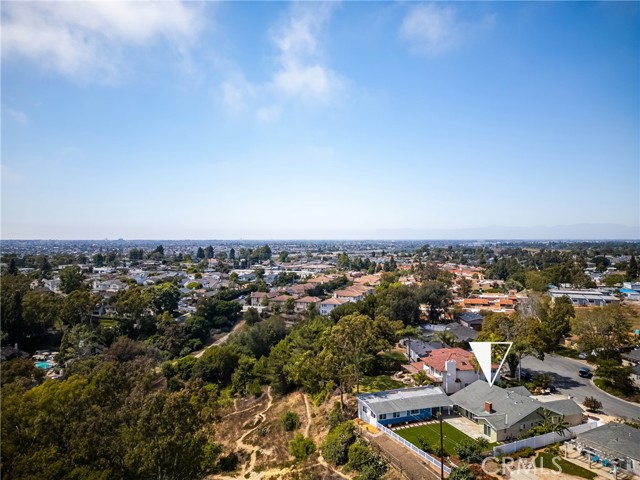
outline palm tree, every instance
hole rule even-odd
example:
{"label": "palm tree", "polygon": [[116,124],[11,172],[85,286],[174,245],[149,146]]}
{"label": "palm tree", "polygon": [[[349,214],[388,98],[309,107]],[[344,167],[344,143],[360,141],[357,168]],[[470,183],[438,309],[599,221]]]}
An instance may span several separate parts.
{"label": "palm tree", "polygon": [[412,378],[416,384],[416,385],[423,386],[428,385],[432,383],[431,379],[428,377],[425,371],[419,371],[418,373],[414,374]]}
{"label": "palm tree", "polygon": [[540,434],[551,433],[551,432],[556,433],[564,437],[567,431],[569,431],[570,424],[564,420],[564,416],[556,417],[553,412],[547,409],[543,408],[542,415],[542,423],[538,427],[538,431]]}
{"label": "palm tree", "polygon": [[456,338],[450,331],[444,330],[443,331],[439,331],[432,336],[432,339],[441,343],[447,346],[452,346],[456,344]]}

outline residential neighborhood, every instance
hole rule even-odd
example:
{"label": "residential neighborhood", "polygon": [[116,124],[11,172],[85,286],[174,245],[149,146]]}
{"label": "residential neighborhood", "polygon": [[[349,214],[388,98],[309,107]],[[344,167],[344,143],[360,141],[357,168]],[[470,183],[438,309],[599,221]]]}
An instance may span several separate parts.
{"label": "residential neighborhood", "polygon": [[[486,453],[513,455],[525,448],[547,449],[566,442],[579,469],[597,457],[613,464],[610,451],[593,443],[585,450],[590,432],[611,424],[636,425],[640,419],[640,339],[637,298],[627,292],[640,285],[636,282],[590,284],[588,266],[569,283],[554,278],[554,270],[542,273],[526,270],[527,260],[512,264],[513,274],[501,270],[509,251],[502,249],[501,258],[479,265],[492,246],[476,247],[464,263],[451,258],[468,247],[423,246],[363,244],[348,252],[329,246],[317,252],[304,245],[230,246],[211,241],[209,246],[158,245],[148,250],[134,244],[118,251],[95,245],[80,252],[72,241],[67,252],[32,257],[19,253],[25,244],[3,243],[4,286],[34,300],[24,304],[28,316],[32,304],[52,312],[46,328],[32,326],[35,336],[21,337],[18,331],[8,330],[14,342],[2,348],[3,362],[25,360],[51,381],[63,382],[84,360],[109,354],[117,335],[140,339],[163,356],[164,379],[182,389],[191,378],[215,383],[237,392],[248,391],[235,372],[244,361],[253,365],[247,377],[259,399],[264,397],[263,380],[286,395],[290,382],[312,395],[327,382],[336,386],[332,394],[345,413],[353,404],[355,421],[343,413],[341,417],[361,430],[362,440],[374,446],[391,463],[400,450],[432,474],[453,472],[465,457],[461,445],[476,445]],[[488,379],[470,344],[485,341],[517,344],[509,356],[495,350]],[[269,364],[267,372],[283,371],[284,385],[271,373],[258,373],[255,352],[269,351],[286,350],[284,365]],[[206,373],[213,352],[235,362],[226,379]],[[633,276],[635,255],[617,255],[614,276]],[[634,475],[634,458],[617,456],[615,476]],[[444,422],[445,456],[437,448],[439,421]],[[314,342],[309,351],[295,351],[295,344]],[[326,368],[327,379],[305,383]],[[624,441],[615,451],[627,452]],[[608,336],[599,335],[600,328],[608,328]],[[263,359],[274,362],[275,352]],[[177,367],[191,373],[175,374]]]}

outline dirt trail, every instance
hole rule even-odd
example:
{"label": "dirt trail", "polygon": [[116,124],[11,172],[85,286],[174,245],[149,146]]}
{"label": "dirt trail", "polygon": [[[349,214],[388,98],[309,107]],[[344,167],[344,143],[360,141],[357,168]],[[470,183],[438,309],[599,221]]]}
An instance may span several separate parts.
{"label": "dirt trail", "polygon": [[231,331],[224,335],[220,338],[212,343],[213,344],[206,346],[204,349],[194,352],[190,354],[196,358],[200,358],[205,352],[210,347],[223,344],[229,339],[230,335],[239,329],[245,324],[245,320],[241,320],[235,324]]}
{"label": "dirt trail", "polygon": [[[230,480],[243,477],[249,479],[253,479],[258,480],[267,477],[277,476],[291,472],[294,467],[278,468],[272,468],[259,472],[253,472],[257,458],[256,453],[260,448],[257,446],[244,443],[245,438],[262,425],[266,418],[265,415],[273,404],[273,398],[271,394],[271,388],[270,385],[267,389],[268,401],[266,407],[260,412],[255,415],[254,422],[257,425],[245,433],[236,441],[236,448],[239,450],[244,450],[249,452],[250,458],[248,465],[244,466],[238,475],[232,476],[217,475],[212,478],[223,480]],[[317,463],[333,473],[337,477],[348,480],[351,478],[337,470],[334,467],[327,463],[319,452]],[[304,435],[308,437],[312,423],[312,419],[308,396],[304,393],[302,394],[305,405],[307,420],[304,431]],[[251,409],[252,407],[242,410],[245,411]],[[232,414],[241,412],[235,412],[230,414]]]}
{"label": "dirt trail", "polygon": [[311,425],[312,420],[311,416],[309,403],[307,395],[303,393],[302,396],[304,400],[306,412],[307,420],[304,432],[304,437],[309,437],[309,433]]}

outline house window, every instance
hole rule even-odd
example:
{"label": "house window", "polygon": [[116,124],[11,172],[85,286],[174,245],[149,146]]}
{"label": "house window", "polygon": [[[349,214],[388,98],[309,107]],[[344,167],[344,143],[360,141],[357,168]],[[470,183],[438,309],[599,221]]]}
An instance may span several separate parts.
{"label": "house window", "polygon": [[[371,417],[375,419],[376,417],[375,413],[372,412],[371,415]],[[384,414],[380,416],[380,419],[383,419],[387,417]]]}
{"label": "house window", "polygon": [[524,430],[526,427],[526,423],[525,425],[524,423],[520,425],[520,430]]}
{"label": "house window", "polygon": [[401,412],[393,412],[393,418],[399,418],[401,416],[400,413]]}
{"label": "house window", "polygon": [[368,410],[366,406],[363,406],[362,409],[363,412],[366,413],[368,412]]}
{"label": "house window", "polygon": [[410,413],[411,415],[415,415],[419,414],[420,410],[418,409],[414,410],[411,410]]}
{"label": "house window", "polygon": [[[384,420],[388,417],[387,416],[386,414],[380,414],[380,420]],[[375,414],[372,413],[372,415],[375,419]]]}

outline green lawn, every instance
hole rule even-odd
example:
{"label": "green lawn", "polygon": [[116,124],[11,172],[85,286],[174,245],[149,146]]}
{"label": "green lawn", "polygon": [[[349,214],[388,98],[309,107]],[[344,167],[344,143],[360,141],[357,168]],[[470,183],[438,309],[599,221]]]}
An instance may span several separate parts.
{"label": "green lawn", "polygon": [[[555,459],[557,464],[562,469],[562,473],[588,479],[594,479],[597,475],[594,471],[587,469],[563,459],[560,457]],[[557,467],[552,462],[554,455],[546,452],[542,452],[535,458],[535,466],[540,467],[542,463],[546,469],[557,471]]]}
{"label": "green lawn", "polygon": [[360,385],[360,392],[362,393],[375,392],[385,390],[390,390],[402,388],[406,388],[408,386],[401,382],[394,380],[389,375],[380,375],[378,376],[374,376],[362,377]]}
{"label": "green lawn", "polygon": [[[421,443],[419,439],[424,439],[430,446],[432,450],[439,446],[440,436],[439,423],[435,422],[427,425],[420,426],[397,430],[394,430],[395,433],[417,446],[420,447]],[[455,454],[457,444],[466,439],[471,438],[462,432],[449,424],[445,422],[443,425],[443,444],[445,452],[450,455]]]}
{"label": "green lawn", "polygon": [[108,328],[112,328],[118,326],[120,322],[116,320],[109,318],[101,318],[99,321],[101,327]]}

